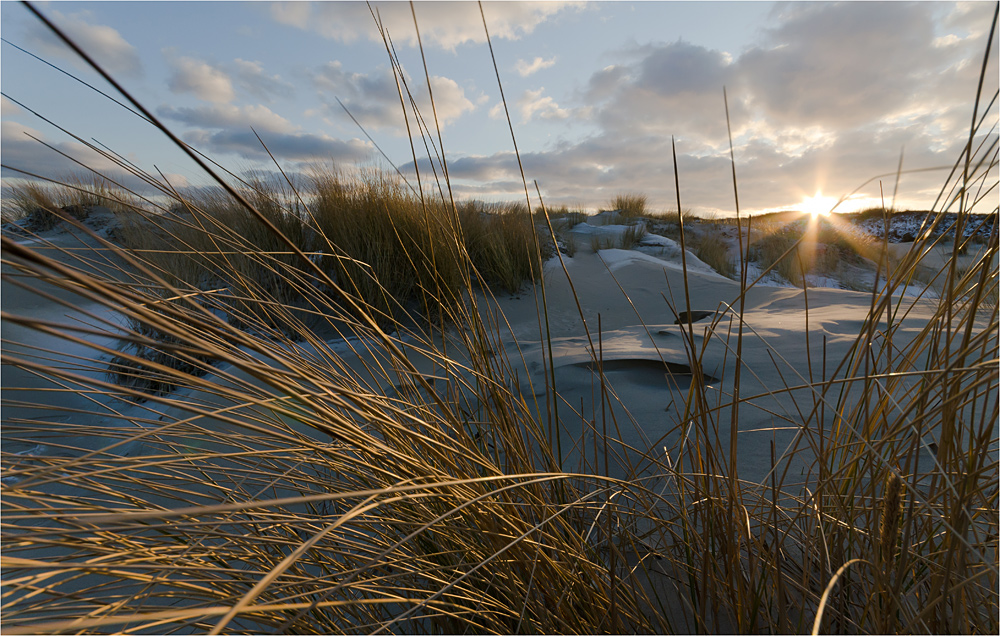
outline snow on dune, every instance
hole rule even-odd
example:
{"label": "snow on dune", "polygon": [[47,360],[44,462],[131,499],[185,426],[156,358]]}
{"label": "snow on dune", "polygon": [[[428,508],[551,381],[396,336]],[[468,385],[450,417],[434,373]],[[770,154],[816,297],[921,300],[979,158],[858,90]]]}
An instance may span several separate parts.
{"label": "snow on dune", "polygon": [[[551,342],[556,353],[556,381],[561,399],[580,412],[567,411],[566,436],[580,430],[580,418],[590,421],[601,408],[593,403],[595,375],[591,342],[606,346],[607,380],[621,401],[611,407],[621,426],[613,443],[622,462],[613,472],[623,476],[634,456],[676,442],[683,402],[692,378],[687,370],[690,339],[695,338],[706,380],[721,397],[732,390],[732,374],[725,369],[734,362],[727,339],[733,328],[731,308],[740,296],[737,283],[719,275],[689,251],[685,254],[688,270],[683,272],[680,245],[668,237],[646,233],[635,249],[591,249],[589,236],[620,242],[630,226],[614,224],[599,226],[583,222],[570,230],[581,243],[574,257],[563,257],[573,285],[556,258],[548,260],[544,272],[548,302],[547,335],[542,338],[535,294],[527,293],[481,302],[503,312],[508,322],[500,344],[520,377],[531,380],[530,387],[545,387],[546,343]],[[743,391],[767,396],[759,405],[747,403],[740,411],[740,473],[749,479],[761,478],[770,464],[770,443],[790,444],[794,433],[768,431],[777,415],[794,419],[796,406],[792,394],[769,394],[769,390],[787,383],[798,384],[810,360],[822,359],[824,337],[829,348],[824,354],[834,361],[846,354],[869,310],[871,294],[831,289],[809,289],[810,320],[805,318],[803,293],[770,276],[746,292],[744,312],[748,327],[740,361],[754,372],[744,377]],[[15,301],[8,281],[3,282],[3,310],[72,322],[74,317],[42,297]],[[346,347],[331,339],[320,358],[336,354],[352,369],[370,368],[378,347]],[[4,335],[20,342],[4,346],[56,346],[25,330],[5,330]],[[131,405],[125,415],[155,419],[165,408],[155,412]],[[677,324],[679,315],[689,311],[699,316],[690,330]],[[51,412],[36,408],[34,419],[66,416],[55,403]],[[4,374],[5,389],[28,382],[28,377]],[[12,451],[42,452],[35,444],[51,445],[40,439]],[[462,357],[460,342],[448,346],[449,355]],[[95,374],[107,362],[95,357],[91,364]],[[86,441],[67,439],[65,445],[93,444],[94,436]],[[922,317],[917,310],[907,317],[919,327]],[[113,331],[100,344],[113,347]],[[43,401],[48,394],[35,392],[29,398]],[[806,339],[806,328],[824,336]],[[813,284],[833,285],[837,280],[817,280]],[[751,281],[761,271],[751,264]],[[836,305],[835,315],[823,309]],[[579,441],[567,438],[567,448]],[[100,426],[101,417],[88,422]],[[299,352],[312,358],[311,349]],[[5,408],[4,419],[13,414]]]}

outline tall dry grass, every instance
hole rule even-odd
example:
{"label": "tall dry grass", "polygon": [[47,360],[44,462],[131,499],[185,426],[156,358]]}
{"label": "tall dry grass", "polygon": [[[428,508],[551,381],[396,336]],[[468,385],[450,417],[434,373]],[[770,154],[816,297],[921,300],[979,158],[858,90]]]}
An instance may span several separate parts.
{"label": "tall dry grass", "polygon": [[845,231],[843,223],[838,226],[815,220],[809,221],[803,220],[790,223],[756,223],[755,237],[750,243],[749,257],[764,269],[770,269],[797,286],[801,286],[803,274],[812,274],[842,278],[850,278],[844,275],[847,266],[866,266],[875,267],[882,257],[882,245],[876,240],[861,234]]}
{"label": "tall dry grass", "polygon": [[32,232],[46,231],[55,228],[66,215],[81,221],[92,207],[105,207],[116,213],[127,213],[139,203],[139,199],[126,190],[99,175],[73,174],[56,183],[47,183],[36,181],[20,181],[4,188],[2,206],[2,218],[4,223],[22,219],[27,221],[25,229]]}
{"label": "tall dry grass", "polygon": [[[190,249],[173,252],[228,284],[217,291],[194,277],[173,276],[154,248],[128,250],[112,244],[122,269],[109,275],[62,264],[50,254],[3,237],[6,284],[42,282],[112,309],[129,321],[128,338],[155,340],[199,371],[132,356],[176,390],[159,396],[94,376],[97,356],[117,353],[97,342],[77,368],[48,364],[5,344],[4,364],[51,378],[92,405],[52,422],[47,391],[37,393],[38,412],[8,422],[24,440],[38,433],[62,439],[60,453],[32,456],[3,452],[3,623],[6,633],[108,632],[653,632],[998,632],[997,309],[982,310],[998,283],[996,231],[982,257],[963,271],[948,266],[942,298],[916,333],[903,331],[914,302],[896,294],[929,239],[922,237],[893,272],[884,292],[873,292],[866,322],[846,357],[819,363],[758,396],[741,392],[741,342],[757,335],[741,320],[748,283],[741,260],[741,288],[724,320],[716,316],[706,337],[722,339],[734,354],[725,372],[734,390],[724,397],[693,381],[676,423],[681,441],[666,454],[650,453],[648,470],[612,480],[595,460],[573,475],[562,468],[558,416],[549,408],[558,386],[528,387],[504,348],[504,317],[479,306],[471,275],[449,290],[448,258],[465,265],[476,251],[452,232],[436,243],[435,227],[418,207],[379,226],[394,229],[379,244],[399,246],[358,256],[335,250],[344,219],[255,199],[236,192],[214,202],[176,200],[187,215],[143,221],[162,223],[158,240],[184,238]],[[796,395],[794,456],[807,461],[805,474],[788,474],[789,458],[771,450],[772,471],[761,484],[741,479],[735,460],[740,411],[762,397],[787,392]],[[962,157],[944,190],[960,193],[941,204],[967,221],[977,183],[995,179],[996,142]],[[447,310],[453,329],[410,329],[394,293],[411,293],[415,303]],[[83,342],[109,325],[70,322],[54,325],[4,311],[8,324]],[[364,209],[374,216],[402,196],[391,184],[376,183]],[[382,267],[405,267],[419,282],[408,291],[392,288]],[[602,405],[609,399],[599,346],[592,346]],[[691,376],[702,374],[693,326],[687,332]],[[292,234],[299,227],[313,229],[316,250],[308,253]],[[118,398],[146,398],[145,410],[123,413]],[[332,210],[351,198],[328,181]],[[281,285],[295,288],[301,297],[290,304]],[[243,307],[242,322],[226,318],[231,307]]]}
{"label": "tall dry grass", "polygon": [[627,218],[643,217],[646,214],[648,198],[645,194],[633,193],[620,193],[613,198],[609,204],[611,210],[618,211],[621,216]]}
{"label": "tall dry grass", "polygon": [[728,243],[719,231],[709,231],[702,236],[695,247],[694,254],[702,261],[710,266],[721,275],[732,278],[736,273],[736,267],[730,256]]}

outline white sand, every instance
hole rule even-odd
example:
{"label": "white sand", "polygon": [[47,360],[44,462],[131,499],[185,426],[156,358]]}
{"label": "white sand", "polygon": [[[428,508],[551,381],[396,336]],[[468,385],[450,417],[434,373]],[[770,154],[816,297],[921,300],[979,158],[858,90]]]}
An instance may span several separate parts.
{"label": "white sand", "polygon": [[[594,254],[586,237],[594,233],[617,239],[626,229],[620,225],[593,226],[583,223],[571,231],[580,238],[575,257],[563,257],[583,310],[582,320],[560,260],[553,258],[545,266],[545,278],[566,470],[584,470],[578,450],[586,439],[588,463],[593,464],[593,435],[608,428],[614,476],[625,476],[648,452],[662,459],[664,452],[677,453],[683,428],[683,402],[692,376],[680,372],[688,365],[687,336],[673,313],[687,311],[680,247],[668,238],[650,235],[638,250],[607,249]],[[814,380],[820,380],[825,337],[828,377],[855,342],[872,301],[869,293],[817,288],[809,290],[808,342],[804,294],[801,290],[760,284],[746,294],[741,395],[747,398],[739,414],[739,467],[742,478],[761,481],[770,469],[770,445],[773,440],[780,456],[795,442],[800,409],[811,410],[813,403],[809,390],[769,395],[770,390],[809,383],[810,361]],[[93,448],[106,442],[101,438],[61,439],[69,422],[76,426],[133,426],[106,411],[113,408],[131,417],[157,419],[147,408],[66,392],[40,394],[16,389],[53,386],[29,371],[3,366],[4,400],[46,401],[54,408],[43,412],[14,405],[4,407],[4,451],[37,452],[36,443],[57,450],[60,444]],[[510,323],[510,334],[502,338],[508,359],[521,369],[517,372],[533,386],[539,405],[544,405],[546,334],[540,334],[535,295],[528,288],[518,296],[501,298],[495,302]],[[712,316],[694,323],[693,341],[699,349],[712,403],[725,404],[733,392],[736,322],[731,310],[718,323],[714,335],[709,332]],[[55,293],[79,309],[76,315],[52,301],[4,282],[3,294],[4,311],[70,324],[86,311],[114,322],[114,313],[66,292]],[[693,311],[726,312],[729,305],[738,310],[739,284],[719,275],[688,252],[687,294]],[[85,345],[66,344],[15,325],[3,325],[4,353],[23,353],[26,344],[56,352],[42,355],[53,365],[81,365],[74,357],[96,357]],[[607,383],[620,400],[611,399],[602,419],[589,342],[602,345]],[[13,442],[19,436],[15,421],[23,416],[52,421],[59,432],[55,437]],[[923,326],[931,306],[911,313],[897,338],[903,339]],[[357,370],[373,352],[356,356],[342,344],[330,343]],[[81,247],[68,233],[51,232],[45,236],[56,247]],[[728,407],[717,415],[721,443],[728,449]],[[80,372],[87,377],[101,377],[107,360],[97,359]],[[177,395],[219,403],[218,397]],[[113,336],[91,340],[112,347]],[[429,363],[422,370],[432,375],[439,371]],[[64,409],[85,409],[91,414],[69,413]],[[494,304],[480,297],[483,308]],[[166,408],[167,419],[178,411]],[[806,462],[806,455],[799,453],[796,460]]]}

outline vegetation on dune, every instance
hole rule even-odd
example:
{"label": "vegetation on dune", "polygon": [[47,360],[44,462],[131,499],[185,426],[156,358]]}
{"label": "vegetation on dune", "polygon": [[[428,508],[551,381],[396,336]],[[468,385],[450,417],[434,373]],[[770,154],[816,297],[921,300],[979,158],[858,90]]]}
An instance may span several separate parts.
{"label": "vegetation on dune", "polygon": [[826,222],[810,223],[801,221],[788,224],[775,224],[757,223],[753,225],[749,256],[751,261],[756,261],[763,270],[771,268],[786,280],[801,287],[803,273],[834,277],[847,278],[844,274],[847,267],[868,264],[874,266],[880,257],[880,246],[877,241],[861,234],[849,234]]}
{"label": "vegetation on dune", "polygon": [[710,231],[701,236],[696,245],[694,253],[699,259],[711,267],[720,274],[733,279],[737,272],[736,267],[729,255],[729,245],[719,231]]}
{"label": "vegetation on dune", "polygon": [[609,204],[611,210],[616,211],[623,217],[627,218],[640,217],[645,215],[647,210],[647,197],[645,194],[631,193],[622,193],[615,196]]}
{"label": "vegetation on dune", "polygon": [[26,181],[3,188],[2,222],[6,223],[19,219],[27,219],[26,229],[35,232],[47,231],[55,227],[64,217],[82,221],[93,207],[105,207],[114,212],[126,212],[138,203],[139,198],[99,175],[86,176],[75,174],[58,183],[43,183],[35,181]]}
{"label": "vegetation on dune", "polygon": [[[4,633],[137,631],[319,633],[360,632],[677,632],[998,633],[998,614],[998,336],[996,230],[982,255],[961,270],[952,259],[942,274],[942,299],[931,306],[895,295],[930,240],[921,237],[897,264],[886,290],[872,292],[870,310],[846,356],[782,371],[785,382],[756,394],[740,380],[755,371],[738,354],[755,325],[742,324],[744,287],[702,334],[732,350],[719,392],[695,380],[671,413],[670,441],[651,450],[626,478],[609,478],[606,458],[619,452],[613,433],[560,407],[548,349],[545,386],[533,386],[503,344],[505,325],[477,280],[505,288],[532,276],[544,299],[529,209],[492,210],[420,198],[383,173],[367,173],[357,181],[326,172],[315,177],[316,199],[301,200],[283,185],[251,180],[230,192],[175,198],[171,213],[134,210],[115,273],[63,267],[51,255],[3,236],[5,282],[48,282],[114,310],[126,319],[126,339],[136,342],[117,353],[134,378],[155,378],[156,390],[94,378],[106,348],[73,366],[47,365],[5,343],[3,363],[48,377],[92,400],[91,411],[71,410],[72,418],[46,419],[47,389],[38,392],[39,415],[15,418],[11,440],[58,433],[85,441],[44,456],[2,454]],[[793,428],[795,444],[784,454],[772,445],[769,476],[760,484],[741,477],[735,460],[741,413],[789,394],[795,408],[775,415],[774,431]],[[969,148],[944,188],[970,194],[988,181],[996,187],[997,146],[972,144],[983,131],[972,129]],[[92,335],[96,326],[75,321],[52,326],[14,311],[3,315],[13,325],[74,339]],[[599,332],[587,331],[595,374],[594,414],[615,399],[603,371]],[[560,439],[594,442],[575,474],[567,471]],[[789,252],[805,263],[804,244],[779,233],[752,249]],[[693,327],[685,335],[692,379],[703,376]],[[944,206],[964,218],[973,204],[963,194]],[[902,331],[909,310],[930,313],[913,331]],[[114,398],[148,400],[129,416]],[[148,342],[181,365],[142,353]],[[102,419],[102,426],[75,426],[84,415]],[[548,316],[539,309],[540,342]],[[806,468],[791,475],[796,457]]]}
{"label": "vegetation on dune", "polygon": [[[492,289],[496,289],[509,293],[516,293],[522,286],[524,281],[538,278],[540,263],[551,256],[554,252],[550,237],[536,237],[537,230],[524,204],[495,204],[491,206],[473,203],[469,203],[459,208],[459,219],[466,252],[483,282]],[[540,251],[536,251],[536,241]]]}

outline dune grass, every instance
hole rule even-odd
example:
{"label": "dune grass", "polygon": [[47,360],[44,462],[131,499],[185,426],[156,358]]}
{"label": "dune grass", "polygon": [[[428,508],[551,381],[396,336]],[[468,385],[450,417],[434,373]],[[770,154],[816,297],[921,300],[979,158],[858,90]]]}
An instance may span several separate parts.
{"label": "dune grass", "polygon": [[74,174],[56,183],[44,183],[37,181],[23,181],[6,187],[3,196],[2,215],[3,223],[26,218],[26,229],[33,232],[46,231],[55,227],[65,215],[80,220],[93,207],[105,207],[117,213],[125,213],[139,202],[136,197],[99,175],[88,175]]}
{"label": "dune grass", "polygon": [[[28,417],[12,423],[20,437],[46,430],[114,442],[36,457],[3,452],[3,626],[6,633],[139,631],[321,633],[358,632],[679,632],[998,633],[997,309],[984,304],[997,287],[997,234],[969,268],[947,267],[942,298],[917,334],[902,332],[909,306],[892,293],[919,260],[922,239],[898,265],[885,292],[874,292],[865,325],[844,358],[823,361],[759,395],[741,394],[740,374],[753,372],[735,354],[754,326],[741,324],[743,286],[725,318],[716,317],[705,337],[722,339],[735,352],[725,374],[733,393],[713,393],[694,381],[674,423],[680,444],[648,453],[647,470],[614,480],[596,459],[568,473],[552,432],[563,425],[544,404],[558,393],[555,384],[529,388],[502,345],[504,317],[488,309],[473,271],[521,272],[539,253],[512,248],[501,264],[480,239],[510,222],[523,238],[522,210],[486,217],[481,209],[453,209],[443,202],[417,205],[401,187],[378,176],[354,188],[335,175],[320,175],[316,205],[243,191],[200,201],[177,197],[174,216],[147,216],[139,227],[157,226],[151,245],[116,249],[122,264],[115,277],[61,265],[51,256],[3,236],[5,282],[44,280],[115,310],[128,320],[127,339],[157,339],[184,367],[125,352],[179,392],[160,396],[86,375],[88,368],[50,367],[5,346],[3,364],[32,370],[96,399],[91,413],[121,426],[81,427]],[[775,424],[796,430],[795,456],[809,458],[805,474],[789,474],[790,460],[772,447],[770,477],[759,484],[742,479],[734,462],[740,411],[759,399],[788,392],[796,395],[796,417]],[[945,188],[971,189],[996,161],[995,146],[981,163],[970,152]],[[72,322],[53,327],[13,312],[4,321],[72,339],[97,327]],[[449,316],[451,329],[420,328],[402,299]],[[118,415],[118,397],[147,399],[144,415]],[[598,346],[590,347],[601,390],[595,401],[609,401]],[[346,248],[368,232],[375,246],[353,255]],[[688,361],[693,377],[701,373],[693,328]],[[961,197],[948,202],[962,216],[970,211]],[[595,435],[607,458],[612,441]]]}
{"label": "dune grass", "polygon": [[577,240],[570,230],[578,224],[586,222],[589,216],[582,208],[571,209],[564,205],[559,208],[547,210],[548,216],[552,223],[558,249],[571,258],[575,255],[578,247]]}
{"label": "dune grass", "polygon": [[870,264],[873,268],[880,255],[880,246],[875,240],[859,234],[848,234],[827,223],[801,220],[791,223],[758,223],[756,237],[751,241],[750,259],[758,262],[763,269],[771,268],[786,280],[798,286],[802,285],[802,273],[842,277],[845,266]]}
{"label": "dune grass", "polygon": [[693,253],[702,261],[710,266],[721,275],[731,278],[735,276],[737,270],[729,254],[729,246],[719,231],[711,231],[706,233],[700,238]]}
{"label": "dune grass", "polygon": [[645,216],[647,212],[647,204],[648,198],[645,194],[633,193],[620,193],[613,198],[609,204],[611,210],[618,211],[621,216],[625,218],[632,218]]}
{"label": "dune grass", "polygon": [[[525,281],[537,276],[538,255],[534,250],[534,226],[524,206],[500,206],[469,202],[452,211],[440,201],[422,201],[394,174],[369,167],[350,177],[335,168],[318,168],[308,183],[295,187],[277,180],[250,179],[240,190],[257,212],[251,212],[221,190],[205,190],[175,203],[168,214],[133,214],[123,231],[123,244],[154,265],[155,269],[174,283],[201,290],[225,288],[228,307],[223,308],[234,323],[246,326],[248,320],[260,316],[258,300],[266,297],[275,307],[310,304],[320,289],[335,296],[284,242],[288,240],[300,249],[327,277],[345,284],[343,291],[361,300],[381,320],[393,322],[428,308],[421,305],[431,293],[438,301],[453,302],[467,292],[470,282],[506,293],[516,293]],[[285,320],[269,321],[272,328]]]}

